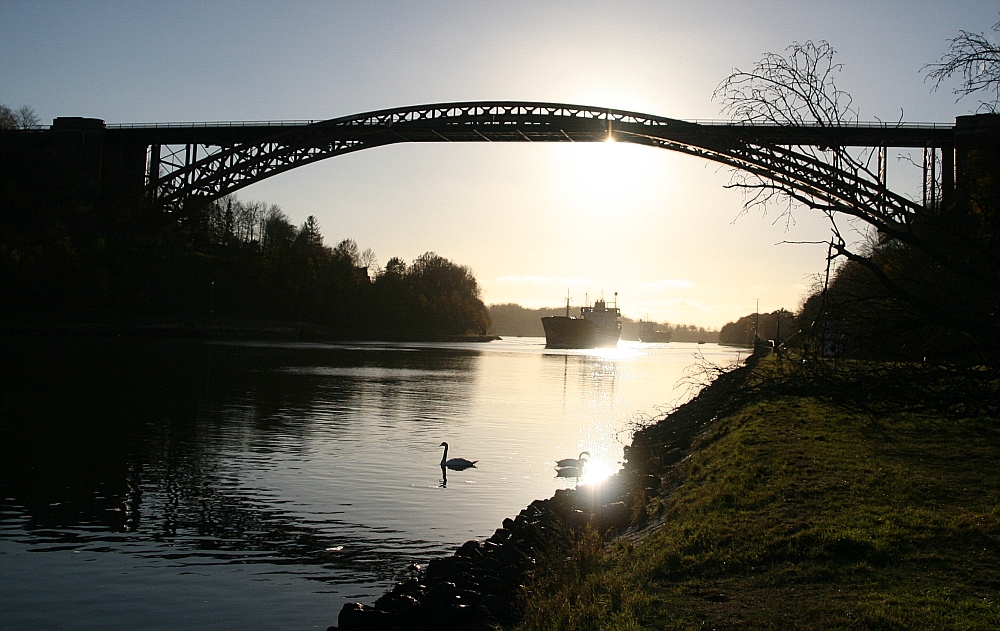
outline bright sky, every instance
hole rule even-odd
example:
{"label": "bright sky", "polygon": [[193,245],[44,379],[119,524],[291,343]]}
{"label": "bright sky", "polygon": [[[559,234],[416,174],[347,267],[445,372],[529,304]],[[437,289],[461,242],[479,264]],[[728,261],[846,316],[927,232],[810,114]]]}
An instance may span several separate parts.
{"label": "bright sky", "polygon": [[[959,30],[991,33],[1000,5],[983,0],[857,1],[772,0],[759,2],[715,1],[417,1],[118,1],[0,0],[0,104],[32,106],[45,124],[58,116],[91,116],[111,123],[136,122],[325,119],[380,109],[437,102],[496,99],[547,101],[616,108],[688,120],[722,118],[712,90],[736,67],[747,70],[766,52],[781,52],[790,42],[825,39],[833,44],[844,67],[838,86],[852,94],[861,118],[949,123],[976,108],[974,99],[957,102],[949,90],[932,92],[920,68],[938,60]],[[429,250],[474,270],[487,303],[516,302],[529,307],[560,306],[569,290],[575,305],[615,293],[625,316],[717,327],[755,310],[796,309],[815,276],[824,270],[825,246],[781,243],[826,240],[829,232],[824,220],[800,209],[792,226],[774,222],[778,214],[741,216],[742,194],[725,188],[730,172],[712,163],[658,149],[622,144],[467,144],[393,145],[330,159],[265,180],[239,191],[239,198],[279,204],[296,224],[315,214],[329,246],[349,237],[375,251],[381,264],[395,255],[409,261]],[[890,159],[890,175],[906,182],[907,165]]]}

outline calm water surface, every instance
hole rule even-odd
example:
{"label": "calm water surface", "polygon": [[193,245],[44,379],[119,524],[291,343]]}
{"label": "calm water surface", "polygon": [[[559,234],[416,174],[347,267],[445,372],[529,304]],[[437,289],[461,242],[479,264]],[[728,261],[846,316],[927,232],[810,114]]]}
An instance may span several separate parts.
{"label": "calm water surface", "polygon": [[[633,427],[693,394],[680,381],[699,355],[719,365],[736,360],[740,351],[714,345],[621,343],[619,348],[588,351],[546,350],[541,338],[515,338],[483,344],[350,345],[58,340],[6,345],[0,432],[0,620],[1,629],[322,629],[332,624],[345,601],[371,602],[406,574],[408,565],[450,553],[465,540],[485,537],[532,501],[579,482],[555,477],[553,461],[589,450],[595,472],[618,470]],[[440,474],[441,441],[449,441],[452,455],[480,461],[475,469]]]}

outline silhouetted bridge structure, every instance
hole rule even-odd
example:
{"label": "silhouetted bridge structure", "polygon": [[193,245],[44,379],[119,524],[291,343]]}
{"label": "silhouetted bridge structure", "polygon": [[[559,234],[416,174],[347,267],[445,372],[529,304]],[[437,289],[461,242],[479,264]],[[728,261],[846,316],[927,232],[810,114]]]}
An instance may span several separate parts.
{"label": "silhouetted bridge structure", "polygon": [[[964,147],[974,146],[981,134],[981,116],[960,117],[955,124],[857,123],[839,126],[744,124],[716,121],[685,121],[621,110],[552,103],[493,101],[424,105],[389,109],[318,121],[179,123],[106,125],[101,119],[57,118],[50,128],[2,133],[7,141],[16,133],[23,143],[29,139],[64,153],[63,161],[77,164],[77,178],[107,196],[140,198],[169,213],[182,213],[187,204],[209,202],[271,176],[324,159],[371,148],[406,142],[601,142],[611,139],[667,149],[708,159],[755,174],[833,206],[880,207],[888,217],[904,217],[921,208],[949,202],[962,177],[957,165]],[[918,203],[886,187],[886,151],[890,148],[921,149],[925,182],[923,197]],[[860,169],[840,169],[835,152],[850,147],[872,147],[873,164]]]}

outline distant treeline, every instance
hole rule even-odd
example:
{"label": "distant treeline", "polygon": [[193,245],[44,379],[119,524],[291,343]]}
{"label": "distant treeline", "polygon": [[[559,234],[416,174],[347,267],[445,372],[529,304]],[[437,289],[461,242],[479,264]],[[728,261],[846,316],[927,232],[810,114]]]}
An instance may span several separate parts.
{"label": "distant treeline", "polygon": [[278,206],[226,197],[175,220],[151,212],[121,212],[56,194],[40,200],[37,195],[19,195],[16,187],[7,186],[2,219],[3,321],[6,327],[82,324],[128,326],[168,318],[187,320],[221,319],[294,321],[313,324],[333,337],[412,338],[486,334],[490,319],[472,271],[429,251],[408,264],[395,256],[380,268],[372,250],[360,251],[354,240],[346,239],[332,247],[325,245],[315,216],[296,227]]}
{"label": "distant treeline", "polygon": [[783,309],[770,313],[749,314],[723,326],[719,334],[719,343],[742,346],[753,346],[756,339],[767,341],[773,341],[777,345],[799,332],[798,321],[794,314]]}
{"label": "distant treeline", "polygon": [[[492,304],[488,306],[491,323],[490,334],[502,336],[531,336],[544,337],[544,332],[541,322],[541,317],[566,315],[565,307],[559,307],[536,309],[529,309],[514,303]],[[719,338],[719,331],[686,324],[672,325],[668,323],[654,323],[654,328],[659,331],[670,332],[672,341],[683,342],[717,342]],[[639,321],[622,317],[622,339],[637,341],[640,329]]]}

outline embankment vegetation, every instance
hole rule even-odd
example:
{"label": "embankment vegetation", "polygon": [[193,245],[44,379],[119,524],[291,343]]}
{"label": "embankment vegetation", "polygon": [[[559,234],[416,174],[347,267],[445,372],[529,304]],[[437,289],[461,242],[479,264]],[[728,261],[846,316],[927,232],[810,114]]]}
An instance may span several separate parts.
{"label": "embankment vegetation", "polygon": [[[550,554],[525,591],[525,629],[691,629],[695,628],[910,629],[993,629],[1000,621],[1000,444],[998,381],[994,376],[921,365],[845,362],[835,366],[802,364],[802,356],[770,356],[725,392],[696,399],[669,421],[638,432],[629,454],[629,466],[662,482],[633,508],[637,523],[626,535],[607,541],[592,529],[578,532],[569,551]],[[683,426],[696,430],[687,456],[666,458],[663,447]]]}

